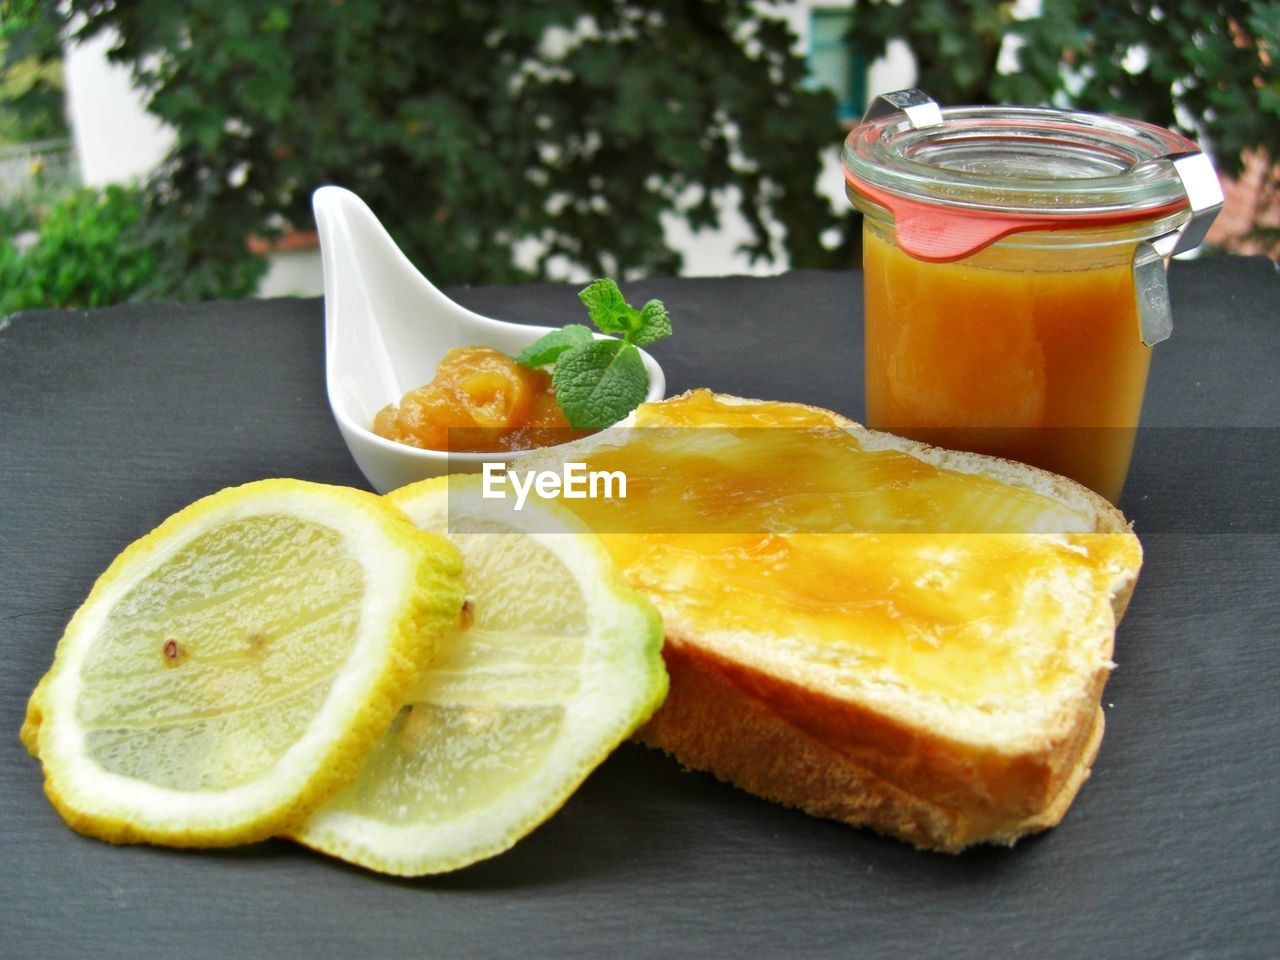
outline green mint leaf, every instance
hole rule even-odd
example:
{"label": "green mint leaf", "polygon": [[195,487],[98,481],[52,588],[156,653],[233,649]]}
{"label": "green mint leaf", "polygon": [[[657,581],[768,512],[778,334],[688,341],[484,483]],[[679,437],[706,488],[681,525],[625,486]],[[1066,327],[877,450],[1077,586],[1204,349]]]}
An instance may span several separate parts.
{"label": "green mint leaf", "polygon": [[672,331],[671,323],[665,307],[661,301],[653,299],[645,303],[639,314],[639,328],[627,337],[629,342],[643,346],[671,335]]}
{"label": "green mint leaf", "polygon": [[578,429],[600,429],[611,425],[624,418],[645,399],[648,387],[648,377],[641,357],[635,346],[616,340],[596,340],[591,343],[575,347],[560,356],[553,372],[552,381],[557,400],[572,427]]}
{"label": "green mint leaf", "polygon": [[570,324],[558,330],[554,330],[544,335],[520,353],[516,359],[518,363],[533,367],[540,367],[554,362],[564,353],[574,347],[593,342],[594,338],[589,328],[581,324]]}
{"label": "green mint leaf", "polygon": [[580,292],[579,298],[586,307],[591,321],[604,333],[627,333],[633,329],[637,320],[637,314],[627,303],[616,283],[610,279],[598,279]]}

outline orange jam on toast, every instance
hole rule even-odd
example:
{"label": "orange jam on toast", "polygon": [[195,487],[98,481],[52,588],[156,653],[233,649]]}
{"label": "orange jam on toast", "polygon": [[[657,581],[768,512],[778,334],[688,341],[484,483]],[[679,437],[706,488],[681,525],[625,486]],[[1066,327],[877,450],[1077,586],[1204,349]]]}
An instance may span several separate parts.
{"label": "orange jam on toast", "polygon": [[[827,412],[787,403],[732,404],[703,390],[637,410],[637,428],[713,427],[717,430],[634,430],[624,444],[586,456],[590,469],[624,470],[629,484],[626,500],[582,500],[567,503],[600,532],[603,539],[629,582],[657,602],[670,632],[731,638],[735,632],[773,637],[771,653],[803,668],[819,666],[838,683],[844,671],[969,703],[1036,695],[1068,672],[1072,646],[1058,635],[1063,626],[1094,638],[1113,616],[1108,600],[1115,571],[1140,549],[1131,534],[1099,534],[1087,509],[985,476],[937,466],[844,428]],[[1076,652],[1097,659],[1097,650]]]}
{"label": "orange jam on toast", "polygon": [[484,346],[449,349],[430,383],[404,394],[398,406],[391,403],[378,412],[371,427],[374,433],[391,440],[424,449],[484,452],[525,450],[564,442],[591,431],[573,431],[556,400],[549,372],[524,366],[499,351]]}

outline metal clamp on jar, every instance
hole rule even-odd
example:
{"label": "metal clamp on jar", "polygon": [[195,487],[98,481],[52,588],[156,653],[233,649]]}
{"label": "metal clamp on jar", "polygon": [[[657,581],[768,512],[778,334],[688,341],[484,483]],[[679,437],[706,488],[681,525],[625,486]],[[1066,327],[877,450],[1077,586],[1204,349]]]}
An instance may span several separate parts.
{"label": "metal clamp on jar", "polygon": [[1130,459],[1153,344],[1168,337],[1172,328],[1166,278],[1169,257],[1199,245],[1222,204],[1222,192],[1211,164],[1192,141],[1171,131],[1138,121],[1056,109],[990,106],[942,108],[919,89],[881,95],[845,141],[842,157],[849,198],[864,215],[867,424],[943,446],[995,454],[1045,467],[1078,480],[1114,500],[1118,499]]}

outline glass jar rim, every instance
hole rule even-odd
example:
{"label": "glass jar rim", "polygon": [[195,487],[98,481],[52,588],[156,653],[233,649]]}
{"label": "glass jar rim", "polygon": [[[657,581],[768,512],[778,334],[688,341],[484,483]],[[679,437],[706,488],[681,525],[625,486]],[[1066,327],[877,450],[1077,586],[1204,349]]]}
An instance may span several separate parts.
{"label": "glass jar rim", "polygon": [[949,210],[994,216],[1078,219],[1154,216],[1187,206],[1183,184],[1169,157],[1199,150],[1195,143],[1180,134],[1143,121],[1084,112],[1035,107],[966,106],[940,108],[941,122],[919,127],[900,111],[860,122],[847,136],[841,159],[850,188],[875,198],[883,194]]}

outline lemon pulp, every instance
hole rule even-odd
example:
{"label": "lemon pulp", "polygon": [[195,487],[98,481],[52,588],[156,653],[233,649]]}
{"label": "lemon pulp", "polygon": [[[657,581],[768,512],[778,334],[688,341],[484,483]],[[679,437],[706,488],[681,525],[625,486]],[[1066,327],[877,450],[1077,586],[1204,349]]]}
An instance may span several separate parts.
{"label": "lemon pulp", "polygon": [[155,570],[155,576],[134,588],[107,616],[98,640],[80,672],[83,685],[76,716],[86,733],[86,751],[104,770],[178,790],[225,788],[250,781],[272,766],[303,733],[327,697],[335,677],[354,645],[364,578],[360,565],[343,551],[336,532],[289,516],[264,516],[230,523],[194,540]]}

